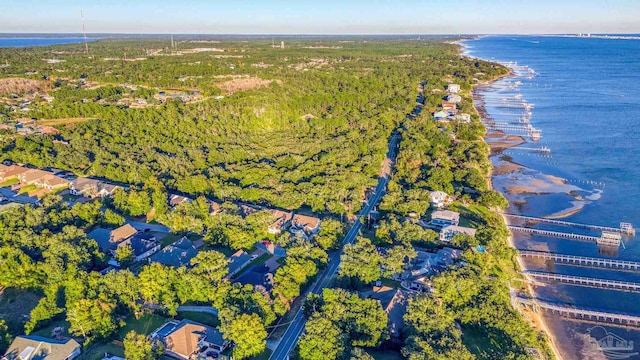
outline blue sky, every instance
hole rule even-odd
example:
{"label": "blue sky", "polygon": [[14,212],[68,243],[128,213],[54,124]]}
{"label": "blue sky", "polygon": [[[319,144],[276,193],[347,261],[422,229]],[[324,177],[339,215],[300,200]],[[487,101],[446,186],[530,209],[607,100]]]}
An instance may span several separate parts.
{"label": "blue sky", "polygon": [[4,0],[0,14],[0,32],[81,32],[80,10],[84,13],[87,32],[142,33],[267,34],[277,33],[286,34],[390,34],[497,33],[640,33],[640,0],[422,0],[407,1],[403,0],[384,1],[380,0],[299,0],[295,1],[275,0],[172,0]]}

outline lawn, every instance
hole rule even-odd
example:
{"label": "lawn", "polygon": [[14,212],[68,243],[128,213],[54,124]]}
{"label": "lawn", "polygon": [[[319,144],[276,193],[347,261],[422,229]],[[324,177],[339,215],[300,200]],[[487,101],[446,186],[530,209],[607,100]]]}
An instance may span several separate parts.
{"label": "lawn", "polygon": [[173,243],[181,238],[182,238],[183,234],[176,234],[170,233],[172,234],[168,234],[160,240],[163,248]]}
{"label": "lawn", "polygon": [[107,343],[105,344],[99,344],[82,353],[77,359],[80,360],[100,360],[104,357],[105,353],[121,357],[124,357],[124,348],[120,346],[113,343]]}
{"label": "lawn", "polygon": [[12,185],[16,184],[20,181],[19,180],[18,178],[12,178],[0,183],[0,187],[8,187]]}
{"label": "lawn", "polygon": [[264,264],[268,259],[272,257],[272,254],[268,253],[264,253],[242,269],[242,270],[235,275],[233,277],[237,279],[240,276],[245,272],[254,267],[258,267]]}
{"label": "lawn", "polygon": [[15,335],[23,333],[23,325],[28,319],[29,314],[34,307],[35,307],[42,296],[34,292],[30,291],[13,288],[7,288],[0,292],[0,318],[5,320],[11,333]]}
{"label": "lawn", "polygon": [[213,250],[221,253],[228,257],[231,257],[236,251],[232,249],[227,247],[215,246],[207,245],[205,242],[205,245],[200,249],[203,250]]}
{"label": "lawn", "polygon": [[387,278],[382,278],[381,281],[382,285],[394,288],[401,288],[401,282]]}
{"label": "lawn", "polygon": [[123,340],[127,333],[133,330],[140,334],[147,335],[159,327],[169,319],[158,315],[152,314],[144,314],[138,319],[132,316],[126,319],[126,325],[118,330],[116,336],[118,340]]}
{"label": "lawn", "polygon": [[45,337],[52,337],[52,332],[55,327],[62,327],[63,329],[62,335],[66,337],[72,337],[68,332],[70,325],[66,320],[59,320],[51,323],[44,327],[37,330],[32,333],[33,335],[37,335]]}
{"label": "lawn", "polygon": [[221,324],[217,316],[212,314],[207,313],[193,312],[189,312],[183,311],[185,312],[178,312],[177,318],[182,319],[186,319],[201,323],[213,327],[217,327]]}
{"label": "lawn", "polygon": [[32,184],[28,185],[27,185],[19,189],[18,194],[27,194],[34,191],[38,189],[36,185]]}

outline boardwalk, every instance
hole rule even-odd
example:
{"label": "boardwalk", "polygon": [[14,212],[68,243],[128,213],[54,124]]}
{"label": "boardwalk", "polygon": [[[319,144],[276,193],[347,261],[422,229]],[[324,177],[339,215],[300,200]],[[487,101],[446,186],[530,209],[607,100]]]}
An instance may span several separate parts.
{"label": "boardwalk", "polygon": [[626,292],[640,292],[640,283],[627,282],[621,281],[602,279],[576,276],[534,271],[528,271],[524,273],[538,280],[547,281],[556,281],[562,283],[573,285],[608,289]]}
{"label": "boardwalk", "polygon": [[616,270],[640,271],[640,262],[611,259],[604,258],[584,257],[580,256],[559,254],[547,252],[523,250],[519,251],[520,256],[534,258],[540,258],[550,260],[562,264],[568,265],[592,267]]}
{"label": "boardwalk", "polygon": [[629,235],[635,235],[635,230],[630,224],[626,223],[621,223],[620,228],[616,228],[603,226],[569,222],[560,220],[534,217],[513,214],[503,213],[504,216],[510,219],[516,219],[528,221],[534,221],[540,223],[544,223],[563,226],[583,228],[589,229],[606,231],[624,234]]}
{"label": "boardwalk", "polygon": [[510,230],[537,235],[559,238],[564,238],[583,241],[593,242],[597,243],[602,238],[598,237],[585,235],[580,234],[568,233],[553,231],[530,228],[524,227],[513,226],[509,225],[508,227]]}
{"label": "boardwalk", "polygon": [[556,304],[534,299],[520,297],[516,297],[516,302],[525,307],[533,309],[536,312],[543,310],[552,314],[575,320],[596,322],[616,326],[623,326],[640,327],[640,316],[591,310],[571,307],[567,305]]}

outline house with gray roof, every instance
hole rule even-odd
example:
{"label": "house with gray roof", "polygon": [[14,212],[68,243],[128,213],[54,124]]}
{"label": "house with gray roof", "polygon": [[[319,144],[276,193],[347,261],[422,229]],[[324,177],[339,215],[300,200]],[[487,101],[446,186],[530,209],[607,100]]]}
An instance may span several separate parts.
{"label": "house with gray roof", "polygon": [[232,255],[228,264],[229,271],[227,276],[230,277],[234,275],[240,271],[250,263],[251,259],[250,255],[246,251],[241,249]]}
{"label": "house with gray roof", "polygon": [[73,339],[63,340],[57,340],[39,336],[30,335],[28,336],[20,336],[16,337],[1,360],[70,360],[76,358],[81,352],[81,348],[79,343]]}
{"label": "house with gray roof", "polygon": [[192,242],[187,237],[182,237],[181,239],[157,252],[150,257],[150,261],[160,263],[167,266],[178,267],[185,266],[189,266],[191,259],[197,255],[198,251]]}
{"label": "house with gray roof", "polygon": [[388,316],[388,329],[393,339],[400,339],[405,324],[403,318],[407,309],[408,295],[405,291],[386,286],[374,286],[372,290],[363,294],[364,297],[377,300],[379,301],[382,307]]}

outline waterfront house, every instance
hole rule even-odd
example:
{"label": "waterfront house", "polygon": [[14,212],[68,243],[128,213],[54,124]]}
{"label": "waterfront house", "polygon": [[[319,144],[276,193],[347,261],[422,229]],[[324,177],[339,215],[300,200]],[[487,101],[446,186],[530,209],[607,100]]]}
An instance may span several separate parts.
{"label": "waterfront house", "polygon": [[471,115],[466,113],[459,113],[461,114],[457,114],[455,117],[456,120],[460,120],[466,122],[470,122],[471,120]]}
{"label": "waterfront house", "polygon": [[476,233],[476,229],[454,225],[449,225],[444,227],[443,227],[440,233],[439,240],[445,242],[450,242],[456,234],[465,234],[470,236],[475,237]]}
{"label": "waterfront house", "polygon": [[295,214],[292,219],[292,224],[290,230],[291,233],[299,237],[309,240],[315,236],[319,232],[320,226],[320,219],[315,217],[298,214]]}
{"label": "waterfront house", "polygon": [[2,358],[2,360],[70,360],[76,358],[81,352],[81,348],[79,343],[73,339],[59,340],[33,335],[27,336],[17,336],[13,341]]}
{"label": "waterfront house", "polygon": [[445,120],[449,117],[449,113],[444,111],[437,111],[439,112],[435,112],[433,116],[436,121],[441,121]]}
{"label": "waterfront house", "polygon": [[452,197],[448,194],[442,191],[434,191],[430,192],[430,197],[431,205],[435,207],[436,208],[441,208],[448,205],[453,201]]}
{"label": "waterfront house", "polygon": [[227,277],[230,277],[236,274],[246,267],[250,263],[251,259],[250,255],[246,251],[241,249],[236,252],[232,255],[228,264],[228,273]]}
{"label": "waterfront house", "polygon": [[457,107],[456,103],[452,102],[443,101],[441,104],[442,110],[447,113],[449,113],[452,111],[457,111]]}
{"label": "waterfront house", "polygon": [[445,98],[447,102],[458,103],[460,103],[462,100],[461,96],[460,96],[456,94],[451,94],[447,95],[446,98]]}
{"label": "waterfront house", "polygon": [[190,264],[191,259],[197,255],[198,251],[192,242],[187,237],[182,237],[181,239],[157,252],[150,257],[150,262],[156,262],[167,266],[178,267],[191,265]]}
{"label": "waterfront house", "polygon": [[169,321],[153,332],[149,337],[152,342],[160,342],[166,354],[172,357],[185,360],[194,359],[206,359],[209,353],[213,352],[218,354],[225,350],[228,346],[230,342],[223,338],[222,334],[218,329],[186,319],[181,321]]}
{"label": "waterfront house", "polygon": [[281,233],[282,231],[287,229],[290,225],[293,217],[293,213],[285,211],[270,209],[269,212],[275,217],[275,221],[268,227],[268,233],[276,235]]}
{"label": "waterfront house", "polygon": [[457,226],[459,224],[460,214],[456,212],[448,210],[441,210],[432,212],[431,218],[430,225],[441,227],[445,227],[451,225]]}
{"label": "waterfront house", "polygon": [[448,84],[447,87],[447,91],[450,93],[456,94],[461,90],[460,85],[456,84]]}

